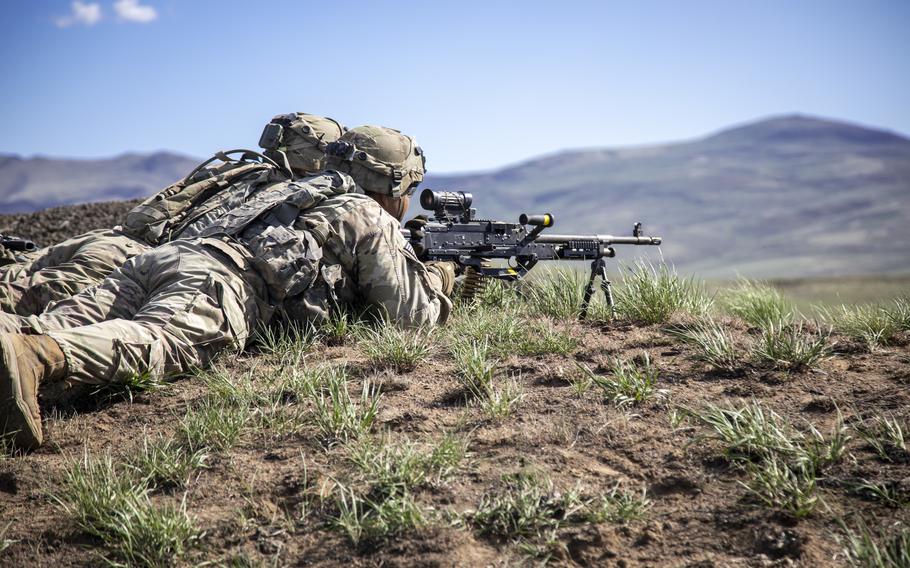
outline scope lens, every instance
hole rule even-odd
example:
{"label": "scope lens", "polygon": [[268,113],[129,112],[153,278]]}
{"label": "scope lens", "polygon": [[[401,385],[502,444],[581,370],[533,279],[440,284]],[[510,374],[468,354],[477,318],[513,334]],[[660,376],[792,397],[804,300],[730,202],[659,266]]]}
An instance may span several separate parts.
{"label": "scope lens", "polygon": [[432,189],[426,188],[428,189],[424,189],[420,195],[420,203],[423,208],[428,210],[432,210],[436,208],[435,206],[436,200],[435,193]]}
{"label": "scope lens", "polygon": [[430,189],[425,189],[420,196],[420,204],[424,209],[437,211],[442,210],[456,213],[466,211],[470,206],[473,200],[472,194],[458,191],[434,191]]}

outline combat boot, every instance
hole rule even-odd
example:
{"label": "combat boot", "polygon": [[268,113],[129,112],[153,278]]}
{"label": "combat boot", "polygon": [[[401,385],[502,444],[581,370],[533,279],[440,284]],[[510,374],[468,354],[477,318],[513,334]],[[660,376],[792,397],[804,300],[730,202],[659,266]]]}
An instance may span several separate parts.
{"label": "combat boot", "polygon": [[43,441],[41,420],[37,397],[39,384],[43,381],[65,378],[66,369],[66,359],[60,347],[51,337],[39,335],[0,334],[0,436],[7,437],[12,440],[15,447],[24,450],[37,448]]}

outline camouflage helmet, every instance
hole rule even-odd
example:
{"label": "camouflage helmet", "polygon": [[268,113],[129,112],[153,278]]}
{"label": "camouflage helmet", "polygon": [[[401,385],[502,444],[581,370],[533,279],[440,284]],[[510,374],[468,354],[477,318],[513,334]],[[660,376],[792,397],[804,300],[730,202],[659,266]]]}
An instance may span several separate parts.
{"label": "camouflage helmet", "polygon": [[265,155],[281,164],[285,164],[297,176],[315,173],[323,169],[324,154],[326,145],[337,140],[347,130],[343,125],[331,118],[299,112],[275,116],[265,127],[259,142],[260,147],[265,149]]}
{"label": "camouflage helmet", "polygon": [[423,179],[425,168],[425,154],[414,139],[394,129],[378,126],[361,126],[347,131],[335,142],[327,144],[325,169],[334,169],[349,174],[364,191],[396,197],[411,193]]}

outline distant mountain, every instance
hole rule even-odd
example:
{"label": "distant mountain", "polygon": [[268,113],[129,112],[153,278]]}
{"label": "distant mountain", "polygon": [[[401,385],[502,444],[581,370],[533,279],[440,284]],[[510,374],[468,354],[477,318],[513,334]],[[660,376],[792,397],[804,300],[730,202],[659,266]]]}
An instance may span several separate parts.
{"label": "distant mountain", "polygon": [[[429,177],[423,186],[473,192],[478,215],[510,221],[522,213],[552,212],[557,220],[552,232],[628,233],[634,221],[643,220],[647,233],[664,236],[663,255],[684,270],[711,276],[796,276],[900,272],[910,272],[910,140],[895,134],[845,123],[802,116],[784,116],[735,127],[695,141],[634,148],[566,151],[486,173]],[[633,252],[624,247],[619,255],[627,257]]]}
{"label": "distant mountain", "polygon": [[[647,147],[570,150],[488,172],[457,175],[429,175],[422,187],[472,192],[480,216],[515,221],[520,213],[553,213],[557,224],[549,231],[628,234],[634,221],[643,220],[647,232],[664,237],[663,256],[684,271],[696,271],[705,276],[735,276],[775,277],[910,272],[910,140],[893,133],[835,121],[801,116],[782,116],[736,127],[696,140]],[[197,164],[195,159],[164,153],[143,156],[129,154],[107,160],[65,160],[0,156],[0,212],[31,210],[55,205],[143,197],[187,174]],[[10,227],[26,227],[30,221],[22,216],[6,220]],[[621,247],[620,257],[628,259],[643,251]],[[412,203],[411,215],[419,208]]]}
{"label": "distant mountain", "polygon": [[26,212],[55,206],[91,202],[130,199],[146,196],[186,175],[199,163],[197,159],[166,152],[160,152],[149,155],[127,154],[107,159],[61,159],[40,157],[24,158],[13,155],[0,155],[0,213]]}

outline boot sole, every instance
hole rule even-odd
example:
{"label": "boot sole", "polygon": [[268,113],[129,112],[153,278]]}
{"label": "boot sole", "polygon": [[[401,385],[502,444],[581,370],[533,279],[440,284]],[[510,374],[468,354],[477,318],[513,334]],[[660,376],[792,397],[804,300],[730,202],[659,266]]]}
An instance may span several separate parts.
{"label": "boot sole", "polygon": [[19,374],[17,354],[9,337],[4,334],[0,334],[0,427],[2,427],[2,436],[12,440],[16,448],[23,449],[33,449],[41,445],[43,438],[41,430],[40,416],[36,425],[32,415],[32,410],[23,396]]}

